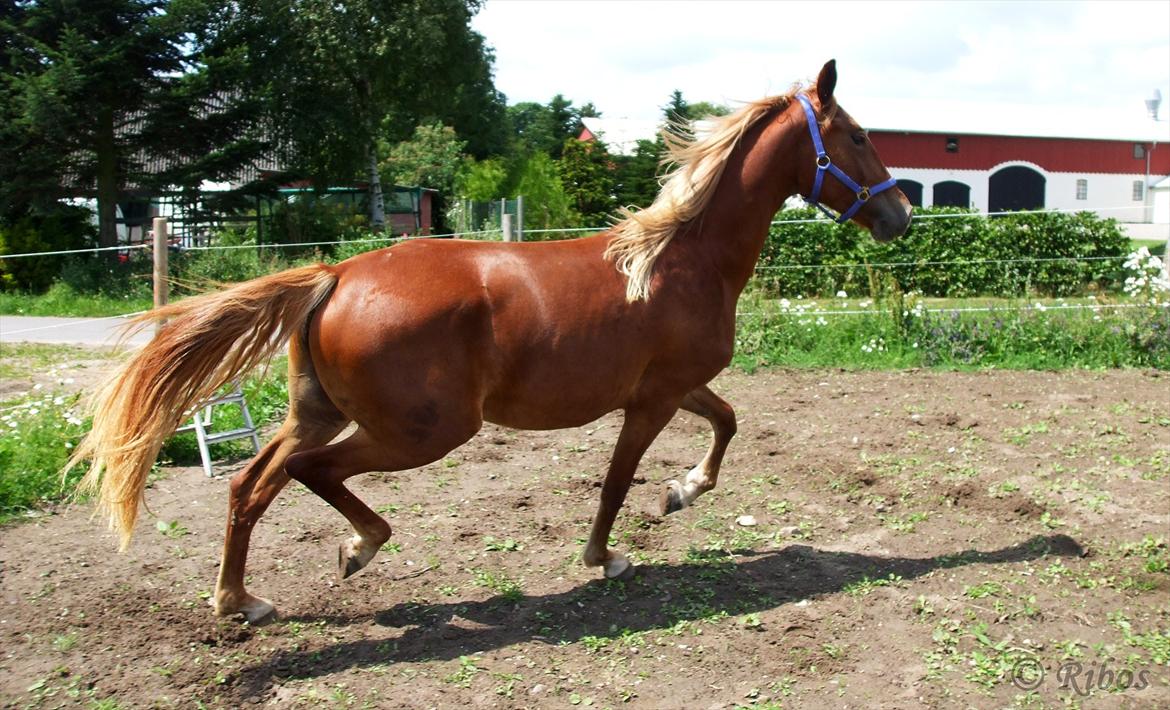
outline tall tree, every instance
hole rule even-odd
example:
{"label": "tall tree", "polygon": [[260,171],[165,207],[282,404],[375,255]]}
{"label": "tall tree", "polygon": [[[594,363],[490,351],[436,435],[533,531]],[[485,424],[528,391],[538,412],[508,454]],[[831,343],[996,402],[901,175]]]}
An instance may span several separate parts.
{"label": "tall tree", "polygon": [[411,140],[399,143],[389,150],[389,155],[381,164],[384,178],[391,184],[426,187],[437,190],[438,196],[433,209],[437,215],[436,228],[440,234],[449,230],[445,219],[447,199],[454,194],[455,182],[466,159],[463,151],[467,142],[460,140],[453,128],[436,123],[417,126]]}
{"label": "tall tree", "polygon": [[262,143],[247,128],[255,125],[255,110],[234,87],[247,64],[236,46],[220,42],[221,19],[232,0],[29,0],[7,5],[0,15],[2,122],[0,150],[0,217],[34,210],[51,211],[60,196],[82,193],[97,197],[100,243],[106,247],[116,243],[116,204],[127,188],[194,187],[203,179],[220,180],[235,174],[241,165],[261,153]]}
{"label": "tall tree", "polygon": [[574,108],[571,101],[558,93],[546,104],[531,102],[522,102],[507,107],[507,114],[513,133],[512,152],[526,156],[536,151],[543,152],[555,159],[560,159],[567,139],[578,137],[583,127],[582,118],[602,115],[590,101],[580,108]]}
{"label": "tall tree", "polygon": [[668,122],[687,121],[692,118],[690,113],[688,104],[683,97],[682,91],[677,89],[673,91],[668,99],[667,104],[662,107],[664,117]]}
{"label": "tall tree", "polygon": [[660,158],[665,150],[665,144],[660,134],[655,140],[637,140],[635,152],[628,156],[616,156],[617,169],[615,191],[616,201],[619,206],[628,207],[644,208],[650,205],[659,192],[660,186],[657,176],[660,170]]}
{"label": "tall tree", "polygon": [[711,117],[719,117],[728,115],[732,111],[729,107],[723,104],[718,104],[706,101],[699,101],[701,102],[688,103],[686,109],[688,114],[692,120],[702,120]]}
{"label": "tall tree", "polygon": [[577,213],[581,215],[586,226],[604,226],[611,216],[615,207],[614,190],[614,173],[616,167],[603,142],[599,140],[585,142],[572,138],[565,140],[561,158],[558,162],[558,172],[565,192]]}
{"label": "tall tree", "polygon": [[[377,230],[384,224],[377,147],[378,138],[395,142],[406,140],[419,122],[451,116],[467,124],[476,113],[489,123],[503,118],[503,101],[491,82],[492,57],[481,36],[470,28],[470,19],[481,3],[477,0],[349,0],[341,5],[333,0],[251,0],[269,17],[271,29],[265,45],[257,48],[264,56],[274,126],[290,153],[291,164],[310,173],[318,184],[351,180],[362,171],[370,182],[370,225]],[[486,152],[503,140],[482,131],[476,135],[476,152]]]}
{"label": "tall tree", "polygon": [[[566,194],[554,161],[545,153],[537,152],[530,156],[525,162],[518,186],[519,193],[525,197],[525,229],[556,229],[578,226],[580,218],[572,207],[569,198]],[[539,235],[534,236],[538,239],[543,238]]]}
{"label": "tall tree", "polygon": [[[11,29],[13,65],[7,78],[8,90],[17,107],[17,144],[8,146],[4,156],[18,170],[29,167],[29,156],[13,155],[20,146],[35,146],[35,159],[46,163],[29,171],[42,177],[46,170],[60,176],[70,176],[77,187],[96,183],[100,245],[109,246],[116,242],[115,215],[119,189],[141,171],[143,152],[149,148],[142,129],[173,75],[183,71],[183,51],[178,37],[168,34],[162,12],[166,4],[157,0],[56,0],[52,2],[19,2]],[[8,194],[7,200],[20,200],[22,196]]]}

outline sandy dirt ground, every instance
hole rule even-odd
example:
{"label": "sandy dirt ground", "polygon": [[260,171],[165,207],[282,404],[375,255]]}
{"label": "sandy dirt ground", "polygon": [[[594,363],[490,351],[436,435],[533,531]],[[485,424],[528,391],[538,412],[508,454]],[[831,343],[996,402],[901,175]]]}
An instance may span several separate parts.
{"label": "sandy dirt ground", "polygon": [[724,372],[712,386],[737,408],[740,424],[717,488],[680,513],[659,516],[661,486],[701,460],[711,436],[706,421],[681,412],[646,454],[611,541],[639,565],[633,581],[605,581],[579,562],[621,413],[579,429],[526,433],[488,426],[468,444],[426,468],[354,478],[354,491],[389,519],[396,533],[367,569],[345,581],[336,580],[337,544],[350,533],[342,517],[296,483],[284,491],[253,535],[248,587],[278,604],[280,619],[259,628],[213,616],[208,605],[222,544],[228,476],[244,462],[219,462],[220,478],[206,480],[197,467],[164,468],[152,485],[134,543],[126,554],[86,506],[65,507],[0,529],[0,707],[424,707],[646,708],[1170,707],[1170,375],[1154,372],[847,372],[833,371]]}

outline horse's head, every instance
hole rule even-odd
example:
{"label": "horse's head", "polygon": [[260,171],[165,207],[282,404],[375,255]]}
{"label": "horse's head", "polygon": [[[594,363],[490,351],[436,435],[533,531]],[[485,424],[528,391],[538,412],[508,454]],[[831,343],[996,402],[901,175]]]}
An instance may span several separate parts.
{"label": "horse's head", "polygon": [[[837,79],[835,60],[830,60],[821,70],[814,89],[797,95],[800,112],[808,126],[807,139],[802,142],[800,164],[809,168],[798,168],[798,185],[804,198],[841,223],[852,219],[867,229],[878,241],[889,241],[905,233],[911,222],[911,204],[894,182],[863,129],[837,103],[833,93]],[[836,210],[841,216],[830,214],[824,204]]]}

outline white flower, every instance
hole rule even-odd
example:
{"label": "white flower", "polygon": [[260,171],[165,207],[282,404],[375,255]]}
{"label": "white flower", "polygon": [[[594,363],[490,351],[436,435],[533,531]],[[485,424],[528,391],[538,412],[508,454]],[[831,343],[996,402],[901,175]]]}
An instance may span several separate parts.
{"label": "white flower", "polygon": [[843,290],[841,290],[836,293],[836,297],[839,298],[844,299],[848,297],[847,293]]}

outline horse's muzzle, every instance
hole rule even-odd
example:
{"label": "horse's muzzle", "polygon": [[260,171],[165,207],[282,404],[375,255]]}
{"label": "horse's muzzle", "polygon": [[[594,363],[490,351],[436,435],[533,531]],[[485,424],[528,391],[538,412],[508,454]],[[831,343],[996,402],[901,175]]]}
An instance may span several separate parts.
{"label": "horse's muzzle", "polygon": [[[880,242],[887,242],[904,235],[910,226],[912,217],[912,208],[908,200],[903,199],[883,201],[880,210],[873,220],[870,232],[874,239]],[[876,201],[872,206],[877,207]]]}

